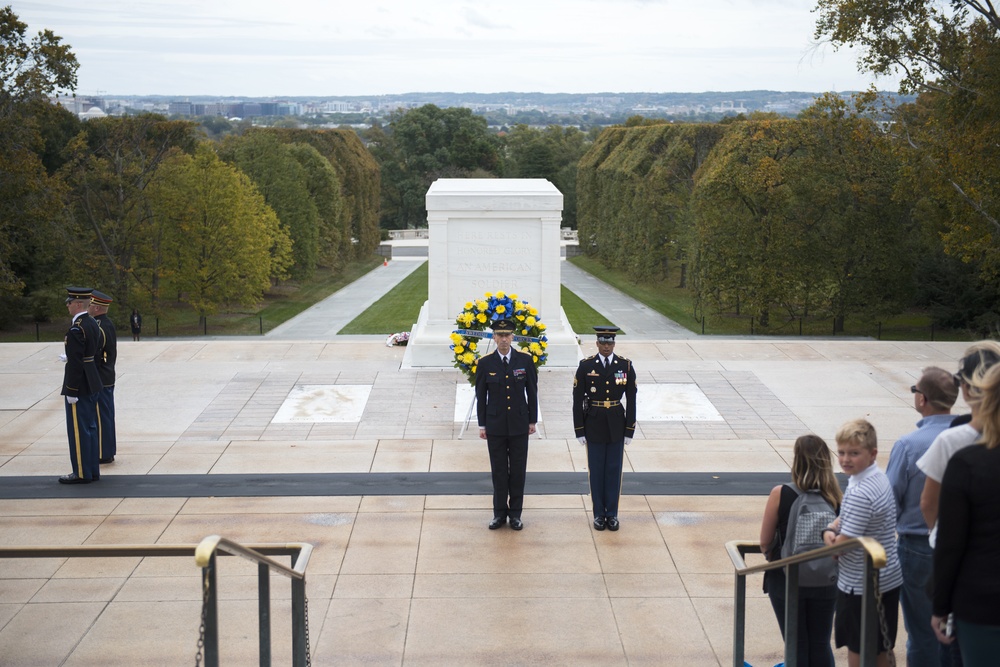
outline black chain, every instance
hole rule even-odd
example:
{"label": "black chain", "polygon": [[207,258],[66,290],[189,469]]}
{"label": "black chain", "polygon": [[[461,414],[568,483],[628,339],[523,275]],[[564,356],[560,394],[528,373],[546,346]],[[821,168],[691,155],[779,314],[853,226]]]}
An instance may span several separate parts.
{"label": "black chain", "polygon": [[305,653],[306,651],[305,661],[306,667],[311,667],[310,637],[309,636],[309,616],[308,597],[304,596],[305,614]]}
{"label": "black chain", "polygon": [[203,568],[203,601],[197,646],[196,659],[195,667],[199,667],[202,661],[204,654],[204,650],[206,627],[207,611],[209,592],[209,582],[210,580],[207,568]]}
{"label": "black chain", "polygon": [[874,578],[874,593],[876,597],[876,607],[883,640],[883,649],[887,654],[890,667],[896,667],[895,655],[890,644],[889,635],[885,611],[879,586],[879,572],[876,570]]}

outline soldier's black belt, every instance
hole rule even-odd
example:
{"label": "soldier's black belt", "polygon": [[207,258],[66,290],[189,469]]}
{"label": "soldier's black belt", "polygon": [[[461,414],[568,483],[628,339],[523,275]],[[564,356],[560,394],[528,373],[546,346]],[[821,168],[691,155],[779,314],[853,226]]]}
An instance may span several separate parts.
{"label": "soldier's black belt", "polygon": [[604,400],[606,401],[591,401],[589,404],[590,407],[607,408],[617,407],[621,405],[621,401]]}

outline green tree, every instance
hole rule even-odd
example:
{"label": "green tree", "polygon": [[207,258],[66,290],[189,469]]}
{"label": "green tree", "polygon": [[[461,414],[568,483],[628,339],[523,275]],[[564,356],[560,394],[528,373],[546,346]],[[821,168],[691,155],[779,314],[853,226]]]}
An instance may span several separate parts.
{"label": "green tree", "polygon": [[311,145],[303,143],[293,143],[287,145],[291,156],[304,168],[307,180],[306,184],[310,197],[316,207],[318,218],[318,249],[317,260],[320,265],[339,271],[344,265],[346,258],[342,254],[345,230],[340,225],[343,211],[343,203],[339,181],[335,171],[330,162]]}
{"label": "green tree", "polygon": [[35,37],[27,39],[27,27],[8,5],[0,8],[0,297],[6,297],[0,309],[11,313],[18,307],[9,299],[25,292],[43,288],[58,272],[53,270],[58,263],[61,211],[61,190],[59,184],[49,177],[43,159],[48,141],[41,133],[37,115],[44,113],[48,95],[75,89],[78,63],[70,48],[49,30],[40,31]]}
{"label": "green tree", "polygon": [[227,137],[220,148],[220,157],[243,171],[256,186],[269,206],[273,209],[292,240],[294,262],[290,271],[293,278],[302,279],[310,277],[315,271],[319,250],[319,213],[309,191],[309,177],[307,171],[294,156],[291,149],[272,133],[252,131],[240,137],[232,136]]}
{"label": "green tree", "polygon": [[150,270],[160,275],[157,283],[165,293],[177,294],[203,317],[226,305],[255,306],[273,281],[285,278],[292,259],[291,241],[275,214],[246,175],[234,167],[221,161],[209,145],[201,144],[193,157],[177,152],[161,166],[157,180],[150,189],[150,211],[154,221],[158,263]]}
{"label": "green tree", "polygon": [[144,114],[130,117],[91,119],[66,147],[68,160],[58,171],[70,188],[69,213],[78,223],[74,230],[77,246],[78,268],[88,280],[104,286],[125,304],[153,291],[154,286],[137,282],[142,275],[135,270],[142,266],[150,232],[150,211],[146,190],[155,178],[160,164],[177,149],[192,153],[195,146],[194,125],[186,121],[169,121],[158,115]]}

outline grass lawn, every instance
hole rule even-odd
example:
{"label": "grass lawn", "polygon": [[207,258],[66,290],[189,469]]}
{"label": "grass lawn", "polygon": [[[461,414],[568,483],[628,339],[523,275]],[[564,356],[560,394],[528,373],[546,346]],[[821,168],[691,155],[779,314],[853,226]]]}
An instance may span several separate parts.
{"label": "grass lawn", "polygon": [[[689,289],[680,287],[680,268],[675,262],[666,281],[655,283],[637,283],[623,272],[607,268],[594,258],[579,256],[567,260],[575,265],[692,331],[712,335],[834,336],[832,318],[783,319],[773,315],[771,325],[765,330],[746,316],[731,314],[706,314],[703,323],[695,319],[692,295]],[[973,340],[968,331],[934,329],[930,316],[920,312],[905,312],[880,322],[861,317],[847,317],[843,331],[836,336],[864,336],[885,340]]]}
{"label": "grass lawn", "polygon": [[566,314],[574,333],[582,334],[593,333],[593,326],[609,325],[618,326],[592,308],[582,299],[565,287],[561,285],[561,305]]}
{"label": "grass lawn", "polygon": [[408,276],[389,292],[340,330],[338,334],[390,334],[400,332],[409,332],[417,320],[420,309],[428,297],[428,263],[424,262],[421,266]]}

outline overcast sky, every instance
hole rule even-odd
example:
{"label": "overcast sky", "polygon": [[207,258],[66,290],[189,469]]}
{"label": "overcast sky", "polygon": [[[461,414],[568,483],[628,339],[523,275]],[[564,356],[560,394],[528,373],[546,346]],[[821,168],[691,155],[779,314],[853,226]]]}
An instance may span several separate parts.
{"label": "overcast sky", "polygon": [[414,92],[692,92],[766,89],[785,91],[861,90],[874,83],[882,90],[896,90],[896,81],[858,74],[855,53],[813,43],[815,0],[0,0],[11,5],[32,34],[48,27],[70,44],[80,63],[78,93],[255,96],[314,96],[369,95]]}

